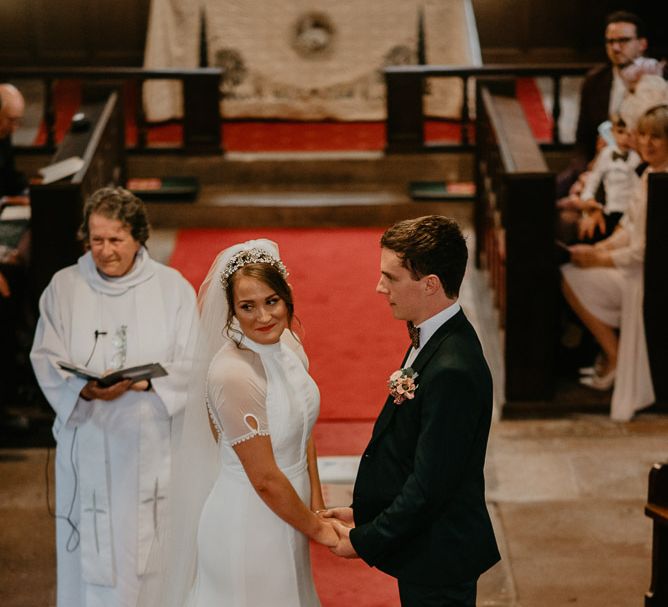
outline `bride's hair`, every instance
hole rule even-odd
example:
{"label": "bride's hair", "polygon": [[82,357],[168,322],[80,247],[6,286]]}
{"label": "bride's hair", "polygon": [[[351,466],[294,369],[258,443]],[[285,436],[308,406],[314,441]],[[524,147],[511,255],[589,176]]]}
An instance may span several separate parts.
{"label": "bride's hair", "polygon": [[233,274],[227,282],[225,289],[228,307],[225,330],[229,336],[234,315],[234,287],[240,276],[243,276],[255,279],[265,284],[270,288],[285,302],[288,312],[288,328],[292,333],[292,324],[294,317],[294,303],[291,289],[279,268],[269,263],[255,263],[242,266]]}

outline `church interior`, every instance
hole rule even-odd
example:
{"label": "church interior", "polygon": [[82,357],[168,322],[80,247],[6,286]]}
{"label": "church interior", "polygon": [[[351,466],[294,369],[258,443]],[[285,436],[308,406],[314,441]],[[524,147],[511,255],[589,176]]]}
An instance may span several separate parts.
{"label": "church interior", "polygon": [[[0,83],[12,83],[26,100],[23,114],[8,143],[18,171],[25,176],[24,202],[11,202],[17,192],[0,191],[0,344],[3,388],[0,393],[0,598],[4,607],[56,606],[55,471],[54,412],[40,390],[29,360],[40,296],[58,270],[76,263],[83,250],[78,235],[85,200],[100,187],[121,186],[144,200],[150,221],[149,256],[175,269],[197,290],[217,252],[234,243],[261,237],[277,242],[289,272],[310,369],[321,393],[320,415],[314,430],[326,506],[349,505],[359,461],[387,391],[386,379],[407,347],[406,334],[377,293],[379,238],[396,221],[430,215],[455,218],[465,234],[470,255],[459,301],[478,334],[494,381],[494,410],[485,466],[486,498],[502,560],[479,578],[477,605],[492,607],[668,607],[668,319],[668,286],[665,280],[668,179],[650,178],[644,273],[644,326],[654,398],[623,419],[613,411],[613,385],[598,391],[581,383],[578,371],[597,357],[597,343],[568,306],[560,290],[561,239],[554,219],[561,175],[568,170],[578,146],[581,91],[590,71],[606,64],[605,22],[613,11],[632,11],[647,24],[645,57],[668,58],[668,11],[662,3],[614,0],[587,3],[516,0],[296,0],[285,4],[260,0],[3,0],[0,12]],[[398,607],[395,579],[357,560],[344,561],[312,543],[311,552],[315,582],[323,607]]]}

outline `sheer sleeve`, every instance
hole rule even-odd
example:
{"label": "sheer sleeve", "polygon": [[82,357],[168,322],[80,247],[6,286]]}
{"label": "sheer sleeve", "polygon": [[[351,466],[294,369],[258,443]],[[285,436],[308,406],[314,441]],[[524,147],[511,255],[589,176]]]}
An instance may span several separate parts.
{"label": "sheer sleeve", "polygon": [[267,384],[261,362],[258,357],[250,353],[254,359],[246,360],[239,352],[235,355],[219,356],[215,358],[209,371],[207,395],[207,405],[214,423],[220,435],[232,445],[260,435],[269,435],[266,408],[266,396]]}

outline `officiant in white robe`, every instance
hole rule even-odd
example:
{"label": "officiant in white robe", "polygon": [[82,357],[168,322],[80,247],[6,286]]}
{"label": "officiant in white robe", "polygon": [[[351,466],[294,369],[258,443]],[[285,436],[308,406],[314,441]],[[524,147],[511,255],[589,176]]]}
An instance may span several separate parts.
{"label": "officiant in white robe", "polygon": [[[179,426],[198,325],[194,290],[178,272],[152,260],[144,246],[149,228],[143,203],[126,190],[106,188],[92,195],[85,207],[81,235],[88,250],[77,263],[56,273],[40,299],[40,317],[30,358],[40,385],[56,414],[53,432],[57,442],[56,465],[57,607],[134,607],[151,543],[167,505],[170,470],[170,442],[173,426]],[[65,361],[98,373],[156,362],[165,368],[169,375],[131,384],[126,380],[105,389],[95,381],[87,381],[60,369],[56,361]]]}

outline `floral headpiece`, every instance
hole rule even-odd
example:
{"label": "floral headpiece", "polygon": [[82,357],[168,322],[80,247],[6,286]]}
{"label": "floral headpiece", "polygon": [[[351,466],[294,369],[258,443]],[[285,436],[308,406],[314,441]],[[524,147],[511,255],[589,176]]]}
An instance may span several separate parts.
{"label": "floral headpiece", "polygon": [[260,263],[266,263],[271,265],[277,269],[285,279],[289,275],[285,266],[281,260],[274,257],[266,251],[258,248],[252,248],[241,251],[234,255],[226,265],[220,276],[220,280],[223,288],[227,288],[230,278],[237,270],[246,265]]}

